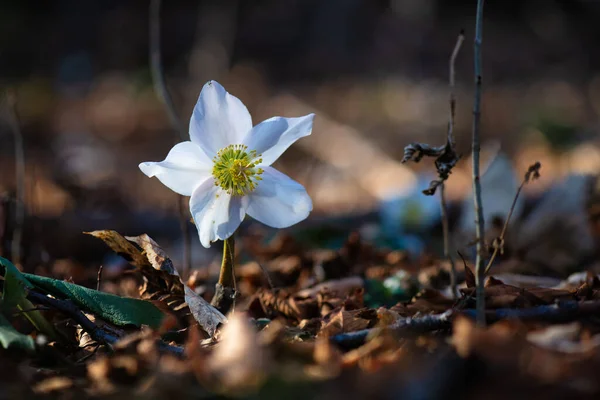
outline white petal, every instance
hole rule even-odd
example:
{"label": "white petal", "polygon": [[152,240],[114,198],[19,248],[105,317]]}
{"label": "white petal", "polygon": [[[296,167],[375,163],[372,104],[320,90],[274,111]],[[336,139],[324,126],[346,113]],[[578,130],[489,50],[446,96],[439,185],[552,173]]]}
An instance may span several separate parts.
{"label": "white petal", "polygon": [[299,139],[311,134],[314,114],[310,114],[306,116],[295,118],[273,117],[262,122],[253,128],[244,139],[242,143],[248,146],[250,150],[256,150],[257,153],[262,154],[263,162],[260,164],[267,167],[277,160],[286,149]]}
{"label": "white petal", "polygon": [[156,177],[166,186],[178,193],[186,196],[190,196],[196,187],[211,175],[212,162],[197,145],[189,141],[177,144],[173,147],[168,154],[165,160],[160,162],[144,162],[138,165],[141,171],[149,177]]}
{"label": "white petal", "polygon": [[312,209],[312,202],[303,186],[282,173],[271,167],[264,167],[264,173],[261,175],[262,179],[255,190],[248,195],[248,203],[247,214],[259,221],[269,226],[276,228],[284,228],[297,223],[305,219],[309,214]]}
{"label": "white petal", "polygon": [[219,150],[231,144],[239,144],[252,127],[251,117],[247,109],[239,99],[228,93],[217,81],[210,81],[204,85],[201,92],[191,118],[189,127],[191,140],[200,146],[211,159]]}
{"label": "white petal", "polygon": [[244,218],[246,213],[246,199],[238,196],[232,196],[223,191],[220,187],[214,186],[214,179],[208,179],[199,186],[194,192],[190,200],[190,210],[195,222],[198,231],[201,244],[208,249],[213,241],[219,240],[223,240],[231,236],[239,226]]}

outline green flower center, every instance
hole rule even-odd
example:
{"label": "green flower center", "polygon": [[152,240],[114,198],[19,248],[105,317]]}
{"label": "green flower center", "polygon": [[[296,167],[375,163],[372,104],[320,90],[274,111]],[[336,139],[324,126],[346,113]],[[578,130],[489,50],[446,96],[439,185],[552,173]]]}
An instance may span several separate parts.
{"label": "green flower center", "polygon": [[247,146],[238,144],[239,145],[230,145],[221,149],[213,159],[214,165],[213,164],[212,174],[215,180],[215,185],[220,187],[230,195],[239,196],[245,195],[257,188],[258,182],[263,179],[259,176],[263,173],[263,169],[257,167],[262,161],[261,155],[254,150],[249,151]]}

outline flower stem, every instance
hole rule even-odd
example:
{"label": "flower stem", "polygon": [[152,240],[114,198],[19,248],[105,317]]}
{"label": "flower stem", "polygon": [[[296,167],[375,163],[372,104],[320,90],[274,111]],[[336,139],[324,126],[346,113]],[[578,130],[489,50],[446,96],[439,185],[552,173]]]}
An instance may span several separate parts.
{"label": "flower stem", "polygon": [[234,234],[224,241],[222,262],[220,270],[219,280],[215,287],[215,294],[211,302],[212,305],[218,309],[221,313],[226,314],[233,304],[235,298],[234,279],[235,244]]}

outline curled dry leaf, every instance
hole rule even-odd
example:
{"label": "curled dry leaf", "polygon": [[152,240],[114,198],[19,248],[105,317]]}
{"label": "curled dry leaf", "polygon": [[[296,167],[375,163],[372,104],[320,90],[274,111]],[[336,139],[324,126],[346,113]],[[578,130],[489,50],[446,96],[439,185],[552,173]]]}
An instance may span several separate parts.
{"label": "curled dry leaf", "polygon": [[453,168],[461,157],[456,152],[452,143],[448,141],[445,145],[437,147],[422,143],[412,143],[404,147],[404,156],[401,162],[413,161],[417,163],[425,156],[431,157],[435,157],[435,164],[438,175],[438,179],[431,182],[429,188],[423,191],[424,194],[430,196],[434,195],[438,187],[446,180],[447,180]]}
{"label": "curled dry leaf", "polygon": [[172,262],[155,241],[145,234],[135,237],[124,237],[115,231],[109,230],[91,232],[87,233],[102,240],[114,251],[122,256],[138,269],[144,278],[144,284],[140,290],[142,297],[152,300],[165,302],[178,316],[186,315],[190,311],[195,319],[206,332],[212,337],[215,333],[218,325],[227,321],[226,317],[207,302],[200,296],[184,284]]}

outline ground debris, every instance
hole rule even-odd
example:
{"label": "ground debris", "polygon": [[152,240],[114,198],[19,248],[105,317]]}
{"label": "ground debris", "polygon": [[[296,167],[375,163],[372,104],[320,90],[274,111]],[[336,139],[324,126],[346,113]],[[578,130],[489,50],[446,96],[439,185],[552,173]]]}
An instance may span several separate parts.
{"label": "ground debris", "polygon": [[[556,395],[574,394],[586,396],[600,394],[593,372],[600,355],[600,324],[595,316],[600,312],[600,281],[594,272],[577,273],[564,280],[503,273],[487,277],[485,288],[488,329],[475,327],[472,272],[467,264],[460,275],[460,298],[454,300],[447,290],[448,280],[439,278],[449,266],[433,258],[412,261],[397,251],[374,248],[353,232],[339,249],[305,249],[287,235],[280,235],[261,252],[256,238],[248,243],[257,260],[236,266],[237,283],[242,289],[227,323],[215,328],[211,337],[188,314],[184,324],[172,304],[166,298],[190,291],[195,296],[214,281],[209,272],[193,273],[189,287],[180,281],[173,264],[156,242],[144,235],[127,239],[113,232],[110,239],[119,242],[120,250],[132,252],[128,259],[146,277],[146,291],[162,292],[165,298],[146,296],[144,290],[136,295],[149,298],[166,315],[159,326],[117,326],[63,298],[50,297],[38,287],[29,292],[28,298],[68,341],[46,343],[22,313],[11,313],[7,320],[23,335],[36,339],[35,353],[0,350],[5,369],[12,364],[11,381],[2,381],[11,393],[59,396],[139,396],[153,398],[176,395],[183,398],[202,396],[284,396],[296,392],[313,399],[323,389],[334,398],[346,397],[349,389],[358,396],[408,396],[418,386],[427,398],[438,398],[451,388],[465,398],[478,397],[482,385],[501,394],[507,384],[529,393],[537,393],[541,387],[555,390]],[[477,385],[460,377],[478,375]],[[453,367],[441,372],[439,364]],[[427,277],[418,265],[426,264]],[[114,282],[116,276],[105,275]]]}

